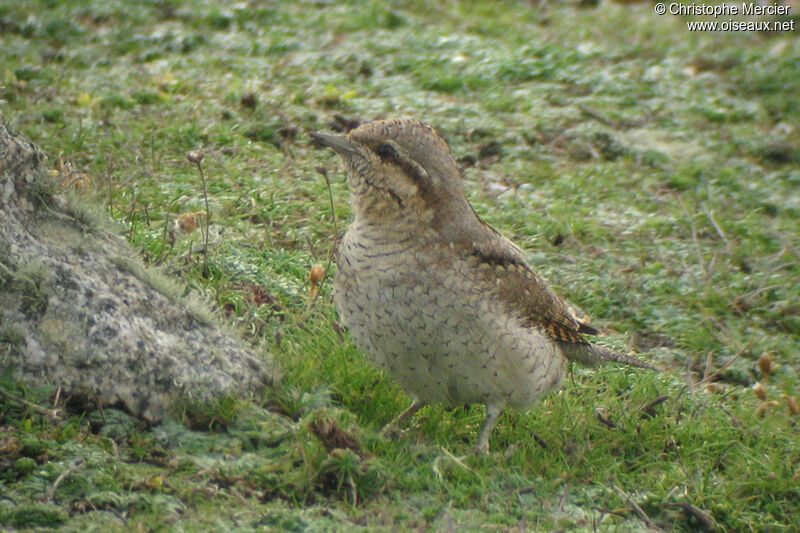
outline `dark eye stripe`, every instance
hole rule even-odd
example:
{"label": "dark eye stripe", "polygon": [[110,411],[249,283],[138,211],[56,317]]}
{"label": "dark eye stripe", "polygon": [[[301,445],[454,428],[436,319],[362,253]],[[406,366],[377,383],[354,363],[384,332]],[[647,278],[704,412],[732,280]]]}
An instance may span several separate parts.
{"label": "dark eye stripe", "polygon": [[397,146],[392,142],[384,142],[379,144],[374,148],[374,152],[380,157],[382,161],[390,162],[400,167],[411,178],[419,183],[428,184],[430,180],[428,173],[420,164],[413,160],[403,156],[398,150]]}

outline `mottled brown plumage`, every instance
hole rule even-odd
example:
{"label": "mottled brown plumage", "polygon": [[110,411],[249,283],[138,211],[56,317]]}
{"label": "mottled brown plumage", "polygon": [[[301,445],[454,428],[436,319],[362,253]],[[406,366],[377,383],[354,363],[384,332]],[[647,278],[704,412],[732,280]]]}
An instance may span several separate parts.
{"label": "mottled brown plumage", "polygon": [[582,335],[598,332],[577,318],[564,301],[533,271],[519,248],[479,218],[465,196],[460,172],[445,141],[432,127],[418,122],[398,120],[369,122],[345,135],[311,135],[317,142],[338,152],[346,166],[354,218],[340,246],[334,296],[341,316],[357,344],[372,361],[400,382],[414,399],[412,407],[398,418],[403,419],[427,403],[442,402],[451,405],[480,402],[487,405],[487,419],[475,446],[486,452],[492,427],[506,405],[525,408],[562,381],[568,359],[588,364],[611,361],[649,368],[654,367],[635,358],[588,342]]}

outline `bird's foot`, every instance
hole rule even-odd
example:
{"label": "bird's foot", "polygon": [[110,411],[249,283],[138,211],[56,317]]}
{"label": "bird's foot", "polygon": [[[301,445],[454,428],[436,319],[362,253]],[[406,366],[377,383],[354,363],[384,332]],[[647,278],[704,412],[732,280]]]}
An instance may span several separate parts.
{"label": "bird's foot", "polygon": [[488,442],[477,442],[472,448],[472,453],[477,456],[487,456],[490,450],[489,447]]}
{"label": "bird's foot", "polygon": [[486,419],[481,429],[479,436],[473,449],[474,455],[484,456],[489,454],[489,439],[493,429],[498,419],[504,408],[504,403],[490,403],[486,405],[487,414]]}

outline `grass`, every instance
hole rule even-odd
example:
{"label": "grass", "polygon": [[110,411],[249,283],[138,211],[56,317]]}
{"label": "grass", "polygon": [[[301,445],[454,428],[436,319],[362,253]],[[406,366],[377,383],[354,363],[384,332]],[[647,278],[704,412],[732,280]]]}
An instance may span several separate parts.
{"label": "grass", "polygon": [[[0,524],[4,528],[122,531],[438,529],[453,530],[665,530],[798,531],[800,461],[797,349],[800,344],[800,172],[799,41],[791,34],[689,33],[682,17],[656,16],[649,4],[584,8],[561,3],[405,2],[391,9],[382,3],[215,3],[193,0],[143,3],[37,0],[0,3],[0,94],[2,114],[49,153],[54,170],[59,158],[91,179],[79,192],[104,207],[145,259],[213,303],[235,331],[282,362],[284,379],[258,403],[224,399],[211,406],[181,406],[174,419],[150,428],[111,408],[102,413],[73,411],[55,421],[29,404],[50,405],[54,391],[23,388],[5,370],[0,401]],[[668,371],[660,375],[620,368],[576,369],[566,384],[529,413],[510,411],[499,420],[489,458],[463,457],[476,437],[484,408],[425,408],[400,440],[380,439],[379,428],[406,407],[408,400],[392,381],[371,367],[338,325],[327,281],[308,312],[308,269],[327,260],[336,214],[340,230],[349,216],[346,186],[334,155],[311,149],[306,134],[350,119],[415,117],[437,125],[465,169],[465,185],[478,213],[525,248],[533,265],[603,330],[606,342],[635,349]],[[168,230],[181,213],[209,212],[208,248],[197,234],[171,236]],[[14,332],[0,328],[0,357],[17,347]],[[319,164],[329,170],[335,202],[332,214]],[[187,152],[202,149],[205,187]]]}

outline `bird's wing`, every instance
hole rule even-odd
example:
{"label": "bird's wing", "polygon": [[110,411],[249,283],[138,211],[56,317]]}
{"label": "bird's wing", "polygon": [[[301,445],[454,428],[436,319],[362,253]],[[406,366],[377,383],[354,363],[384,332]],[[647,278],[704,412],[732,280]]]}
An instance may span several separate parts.
{"label": "bird's wing", "polygon": [[527,325],[538,328],[554,339],[570,343],[586,344],[582,334],[594,335],[598,333],[595,329],[580,321],[573,313],[568,306],[528,264],[521,250],[491,227],[486,225],[488,232],[483,234],[486,238],[466,244],[464,251],[474,263],[479,275],[496,288],[498,295],[509,307],[509,311],[519,314]]}
{"label": "bird's wing", "polygon": [[561,341],[565,354],[570,360],[592,366],[607,362],[615,362],[659,371],[649,363],[600,345],[590,344],[581,334],[596,335],[597,331],[576,317],[569,307],[528,264],[521,250],[491,227],[485,224],[486,231],[482,231],[481,239],[471,241],[460,250],[474,266],[474,272],[489,286],[495,286],[498,296],[511,312],[519,315],[525,325],[536,328],[555,340]]}

